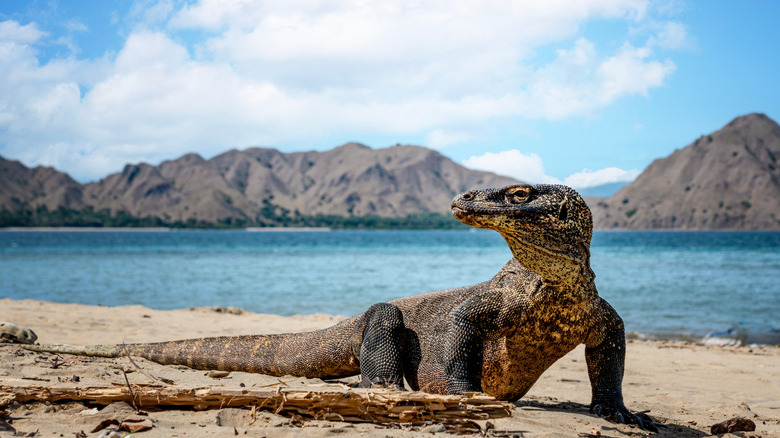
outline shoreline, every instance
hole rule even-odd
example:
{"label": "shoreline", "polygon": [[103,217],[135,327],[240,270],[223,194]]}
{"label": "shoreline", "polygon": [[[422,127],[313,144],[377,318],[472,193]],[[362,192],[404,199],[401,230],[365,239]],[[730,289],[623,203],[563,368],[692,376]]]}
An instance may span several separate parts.
{"label": "shoreline", "polygon": [[163,227],[6,227],[4,228],[0,228],[0,232],[164,232],[173,231],[173,228]]}
{"label": "shoreline", "polygon": [[645,333],[632,331],[626,332],[626,339],[640,341],[681,342],[691,343],[697,345],[730,346],[738,347],[742,346],[751,347],[767,346],[772,347],[780,346],[780,331],[774,329],[763,331],[736,326],[727,330],[719,332],[712,332],[703,336],[696,335],[685,333]]}
{"label": "shoreline", "polygon": [[[184,227],[180,228],[168,227],[90,227],[68,226],[36,227],[13,226],[15,227],[0,227],[0,232],[155,232],[178,231],[236,231],[259,232],[309,232],[313,231],[320,232],[325,232],[337,230],[357,230],[361,231],[372,230],[422,230],[431,231],[442,230],[446,231],[455,230],[476,230],[476,228],[448,228],[444,227],[432,228],[409,228],[405,227],[371,228],[352,227],[344,228],[320,227],[233,227],[216,228]],[[623,233],[637,232],[644,233],[744,233],[780,233],[780,228],[776,229],[643,229],[602,228],[593,230],[594,232]]]}
{"label": "shoreline", "polygon": [[[623,390],[626,406],[633,411],[645,411],[662,425],[656,436],[627,425],[614,424],[589,413],[590,389],[582,345],[561,359],[542,375],[526,396],[515,403],[511,417],[491,420],[495,430],[530,437],[548,436],[607,435],[611,436],[698,437],[709,434],[710,426],[738,415],[752,419],[758,428],[753,436],[780,436],[780,347],[774,346],[743,347],[704,345],[689,342],[628,339]],[[212,307],[171,310],[156,310],[137,305],[111,307],[0,298],[0,319],[33,329],[42,343],[93,344],[160,341],[211,336],[309,331],[334,325],[345,317],[320,314],[284,317],[247,312],[234,308]],[[325,437],[337,432],[349,436],[419,436],[435,430],[437,436],[450,436],[445,426],[435,424],[411,425],[389,428],[378,424],[312,420],[299,422],[262,410],[250,415],[250,409],[229,408],[200,411],[176,409],[148,410],[154,427],[143,436],[180,436],[233,434],[279,438],[301,433]],[[65,380],[80,377],[79,385],[104,384],[126,385],[120,369],[138,369],[125,358],[108,359],[45,355],[2,346],[0,350],[0,380],[31,379],[37,385],[66,385]],[[58,402],[52,407],[39,402],[5,406],[13,421],[9,424],[24,434],[38,430],[42,436],[91,430],[103,420],[133,413],[133,409],[116,403],[105,408],[77,402]],[[210,377],[208,372],[134,359],[144,373],[169,378],[177,385],[227,388],[241,383],[250,388],[281,384],[323,385],[322,380],[234,372],[224,378]],[[131,385],[151,383],[143,372],[126,373]],[[487,421],[477,420],[481,428],[487,428]],[[61,364],[53,369],[51,360]]]}

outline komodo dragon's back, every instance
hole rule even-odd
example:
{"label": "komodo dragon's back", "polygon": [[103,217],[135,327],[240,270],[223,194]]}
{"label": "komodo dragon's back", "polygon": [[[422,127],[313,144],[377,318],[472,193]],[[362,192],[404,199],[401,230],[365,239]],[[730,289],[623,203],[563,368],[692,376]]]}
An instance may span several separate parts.
{"label": "komodo dragon's back", "polygon": [[163,364],[180,364],[200,369],[216,369],[323,378],[362,374],[362,386],[379,385],[402,388],[405,379],[411,389],[439,393],[461,394],[468,391],[483,391],[500,399],[514,400],[524,395],[549,366],[578,345],[584,343],[592,395],[591,410],[614,421],[634,423],[655,431],[654,422],[645,414],[633,414],[623,405],[622,386],[626,340],[622,320],[608,303],[598,296],[590,264],[591,212],[583,200],[573,189],[559,185],[515,185],[497,189],[476,190],[457,196],[452,203],[453,216],[467,224],[500,232],[514,256],[491,280],[465,287],[416,295],[373,305],[365,312],[325,329],[306,333],[207,338],[146,344],[108,345],[80,347],[40,345],[23,345],[30,350],[113,357],[129,353]]}

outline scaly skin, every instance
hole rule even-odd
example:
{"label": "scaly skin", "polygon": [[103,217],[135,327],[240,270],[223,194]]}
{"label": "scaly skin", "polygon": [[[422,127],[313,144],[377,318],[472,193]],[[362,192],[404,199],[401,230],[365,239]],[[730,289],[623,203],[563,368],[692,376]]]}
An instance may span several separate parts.
{"label": "scaly skin", "polygon": [[199,369],[212,369],[324,378],[343,377],[362,374],[362,384],[402,387],[404,377],[412,389],[441,394],[461,394],[467,391],[482,391],[499,399],[512,401],[524,396],[545,370],[579,344],[586,344],[586,359],[592,390],[591,411],[614,421],[637,424],[644,429],[658,430],[647,414],[633,414],[624,407],[621,389],[625,354],[624,322],[607,302],[598,296],[590,266],[591,214],[583,199],[569,187],[554,185],[516,185],[498,189],[475,190],[458,196],[452,201],[453,216],[467,224],[500,232],[515,256],[491,280],[475,285],[407,297],[374,305],[367,311],[326,329],[309,333],[208,338],[147,344],[105,345],[82,347],[35,345],[21,346],[30,350],[110,357],[132,354],[163,364],[180,364]]}

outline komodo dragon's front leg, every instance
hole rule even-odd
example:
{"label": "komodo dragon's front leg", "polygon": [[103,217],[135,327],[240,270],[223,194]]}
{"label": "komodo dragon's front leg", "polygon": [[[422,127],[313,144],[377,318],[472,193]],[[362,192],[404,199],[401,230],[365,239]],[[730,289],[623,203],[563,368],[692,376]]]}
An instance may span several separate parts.
{"label": "komodo dragon's front leg", "polygon": [[622,382],[624,370],[626,346],[624,328],[622,320],[608,303],[603,302],[606,311],[605,326],[602,339],[598,340],[596,344],[586,343],[586,360],[592,392],[592,398],[590,409],[592,413],[620,423],[637,424],[643,429],[658,431],[652,419],[644,413],[632,413],[624,406],[622,391]]}
{"label": "komodo dragon's front leg", "polygon": [[525,301],[516,294],[500,289],[488,289],[468,299],[453,309],[450,315],[450,325],[447,332],[444,353],[447,394],[461,394],[472,391],[484,392],[481,384],[485,343],[505,336],[520,319]]}

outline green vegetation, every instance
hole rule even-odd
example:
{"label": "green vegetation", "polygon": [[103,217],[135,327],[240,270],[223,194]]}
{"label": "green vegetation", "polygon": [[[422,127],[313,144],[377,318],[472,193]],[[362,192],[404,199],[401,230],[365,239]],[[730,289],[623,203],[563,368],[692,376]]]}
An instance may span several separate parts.
{"label": "green vegetation", "polygon": [[290,224],[284,224],[283,226],[327,227],[338,229],[446,229],[467,228],[469,227],[456,220],[452,216],[438,213],[420,213],[397,218],[390,218],[371,215],[342,217],[344,216],[330,215],[301,216],[299,225],[294,221]]}
{"label": "green vegetation", "polygon": [[182,229],[192,228],[207,229],[229,229],[251,227],[327,227],[337,229],[444,229],[469,228],[449,215],[434,213],[415,214],[397,218],[390,218],[371,215],[361,216],[313,215],[302,215],[297,211],[293,212],[265,201],[261,211],[256,218],[240,217],[228,217],[215,222],[209,222],[193,219],[172,221],[150,216],[137,217],[125,212],[118,212],[112,215],[108,210],[96,211],[90,207],[83,210],[60,208],[50,211],[44,206],[33,208],[23,204],[15,213],[4,208],[0,212],[0,227],[166,227]]}
{"label": "green vegetation", "polygon": [[107,210],[96,211],[90,207],[80,211],[61,207],[50,212],[45,205],[32,209],[25,205],[16,212],[11,212],[4,208],[0,212],[0,227],[25,227],[29,226],[46,227],[64,226],[69,227],[154,227],[169,226],[166,222],[158,218],[148,217],[138,218],[123,211],[111,216]]}
{"label": "green vegetation", "polygon": [[249,221],[243,226],[262,227],[325,227],[337,229],[442,229],[469,228],[448,214],[434,213],[426,213],[414,214],[403,217],[382,217],[374,215],[354,216],[356,215],[345,216],[316,214],[318,215],[304,215],[297,211],[292,212],[285,208],[264,200],[260,213],[253,221]]}

